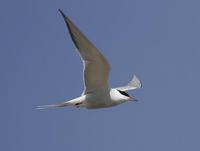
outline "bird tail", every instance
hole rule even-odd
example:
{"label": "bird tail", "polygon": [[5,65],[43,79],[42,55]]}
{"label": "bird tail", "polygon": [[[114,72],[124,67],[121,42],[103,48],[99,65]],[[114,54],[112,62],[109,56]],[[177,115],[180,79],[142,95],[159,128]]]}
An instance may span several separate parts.
{"label": "bird tail", "polygon": [[64,102],[59,104],[55,104],[45,105],[37,106],[35,109],[39,110],[51,108],[57,108],[62,107],[69,106],[71,105],[67,102]]}
{"label": "bird tail", "polygon": [[80,96],[80,97],[67,101],[57,104],[53,104],[47,105],[37,106],[36,109],[40,110],[44,109],[53,108],[57,108],[69,106],[83,107],[84,106],[83,103],[84,99],[85,101],[85,96]]}

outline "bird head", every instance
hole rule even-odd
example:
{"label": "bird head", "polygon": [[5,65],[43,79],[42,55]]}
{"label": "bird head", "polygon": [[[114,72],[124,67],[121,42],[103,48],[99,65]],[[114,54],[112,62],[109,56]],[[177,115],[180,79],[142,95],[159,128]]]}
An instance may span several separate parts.
{"label": "bird head", "polygon": [[130,96],[127,92],[117,89],[113,89],[112,91],[113,91],[112,95],[113,93],[112,98],[115,100],[120,100],[124,102],[127,101],[137,101],[134,96]]}
{"label": "bird head", "polygon": [[127,92],[116,89],[119,93],[119,95],[122,99],[127,101],[131,101],[135,100],[133,96],[130,96]]}

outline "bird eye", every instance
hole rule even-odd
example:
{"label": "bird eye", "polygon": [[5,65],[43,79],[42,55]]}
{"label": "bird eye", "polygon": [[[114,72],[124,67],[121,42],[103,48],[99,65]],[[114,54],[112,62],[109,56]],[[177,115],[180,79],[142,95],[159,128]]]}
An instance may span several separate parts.
{"label": "bird eye", "polygon": [[129,94],[124,91],[118,90],[118,92],[121,92],[119,93],[128,97],[130,97]]}

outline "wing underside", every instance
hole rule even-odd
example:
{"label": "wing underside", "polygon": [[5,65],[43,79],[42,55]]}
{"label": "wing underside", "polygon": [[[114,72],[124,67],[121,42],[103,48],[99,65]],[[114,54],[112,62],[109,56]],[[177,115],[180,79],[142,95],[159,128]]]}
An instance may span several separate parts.
{"label": "wing underside", "polygon": [[84,93],[86,93],[93,90],[104,87],[108,87],[108,79],[110,68],[110,66],[106,59],[99,51],[87,38],[73,23],[61,10],[59,10],[62,15],[64,19],[70,34],[71,38],[74,43],[74,44],[78,51],[83,62],[84,72],[83,76],[84,80],[84,86],[85,88]]}
{"label": "wing underside", "polygon": [[139,88],[143,87],[142,86],[141,82],[137,76],[135,75],[134,75],[131,81],[125,86],[119,87],[115,89],[117,89],[122,91],[126,91],[133,90]]}

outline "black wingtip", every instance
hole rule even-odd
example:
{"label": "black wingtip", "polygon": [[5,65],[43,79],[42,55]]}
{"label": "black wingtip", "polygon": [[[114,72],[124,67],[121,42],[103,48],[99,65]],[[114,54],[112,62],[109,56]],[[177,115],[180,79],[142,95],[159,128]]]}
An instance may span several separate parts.
{"label": "black wingtip", "polygon": [[74,43],[77,49],[79,49],[79,47],[77,43],[71,30],[71,29],[70,25],[75,27],[72,28],[76,28],[75,25],[73,25],[72,21],[65,15],[61,9],[58,9],[58,10],[62,16],[65,22],[67,27],[72,40]]}
{"label": "black wingtip", "polygon": [[58,9],[58,10],[63,17],[65,17],[66,16],[61,9]]}
{"label": "black wingtip", "polygon": [[64,19],[67,24],[69,23],[67,22],[72,22],[70,20],[64,13],[61,9],[58,9],[58,10]]}

